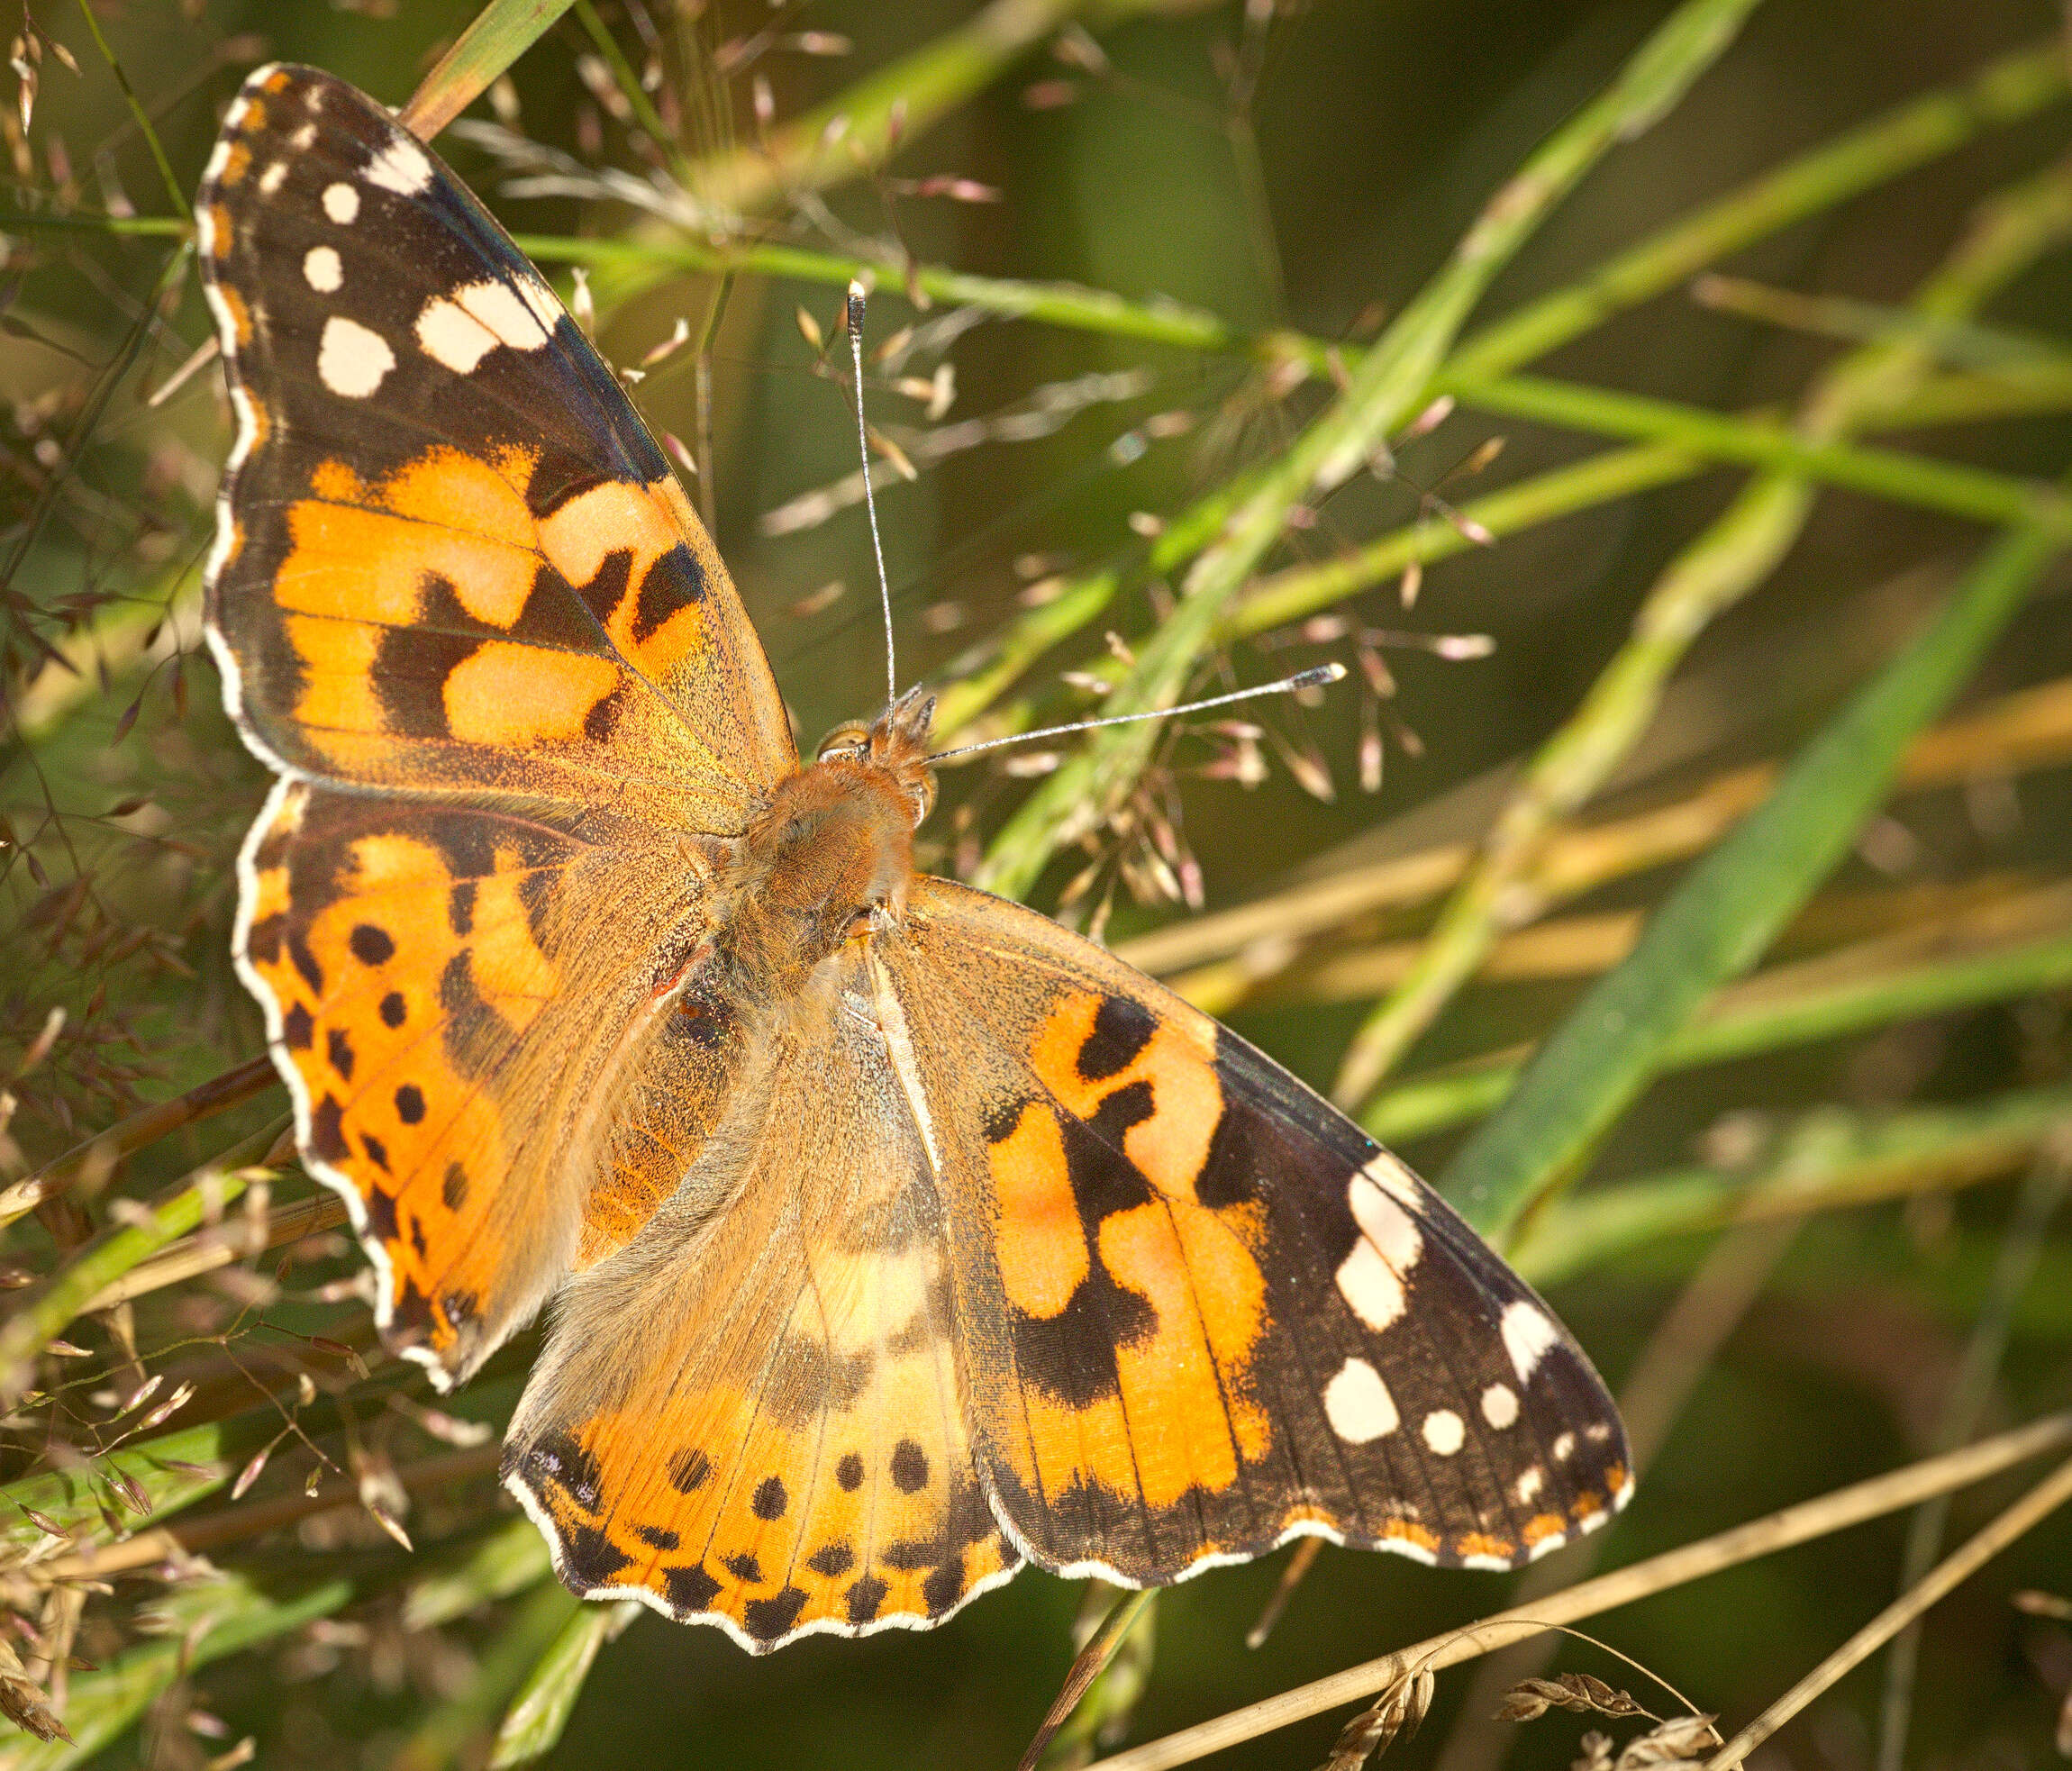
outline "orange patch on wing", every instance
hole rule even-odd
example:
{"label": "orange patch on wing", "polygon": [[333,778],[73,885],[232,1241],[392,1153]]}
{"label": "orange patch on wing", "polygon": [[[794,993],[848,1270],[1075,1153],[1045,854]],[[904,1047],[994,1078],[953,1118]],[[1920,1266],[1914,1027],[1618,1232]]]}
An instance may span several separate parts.
{"label": "orange patch on wing", "polygon": [[1555,1513],[1541,1513],[1530,1519],[1522,1530],[1522,1536],[1527,1546],[1535,1545],[1550,1538],[1559,1538],[1567,1534],[1568,1521],[1561,1515]]}
{"label": "orange patch on wing", "polygon": [[[239,349],[246,348],[251,343],[253,327],[249,307],[242,295],[235,287],[228,284],[220,283],[215,286],[217,295],[230,317]],[[228,216],[220,210],[213,212],[212,225],[219,231],[217,236],[219,240],[227,238]]]}
{"label": "orange patch on wing", "polygon": [[991,1146],[988,1158],[1000,1212],[995,1246],[1005,1294],[1012,1304],[1033,1316],[1050,1318],[1062,1311],[1090,1267],[1061,1136],[1056,1119],[1042,1103],[1028,1103],[1010,1135]]}
{"label": "orange patch on wing", "polygon": [[251,157],[250,148],[243,141],[233,141],[224,158],[223,166],[218,176],[218,182],[224,186],[233,186],[241,181],[250,169]]}
{"label": "orange patch on wing", "polygon": [[331,749],[330,733],[379,734],[386,730],[385,714],[374,687],[372,676],[381,630],[359,622],[291,614],[284,623],[290,641],[303,664],[303,683],[295,711],[297,721],[312,730],[324,748]]}
{"label": "orange patch on wing", "polygon": [[704,644],[703,608],[695,602],[686,602],[651,624],[642,620],[642,585],[649,573],[679,545],[688,548],[689,532],[680,516],[681,493],[667,477],[652,486],[615,481],[595,486],[564,503],[538,524],[542,555],[576,587],[592,586],[614,553],[630,552],[623,592],[602,619],[613,644],[647,676],[667,679]]}
{"label": "orange patch on wing", "polygon": [[1213,1048],[1190,1025],[1160,1019],[1144,1047],[1121,1069],[1090,1080],[1079,1070],[1080,1055],[1092,1037],[1104,998],[1093,992],[1066,997],[1054,1010],[1032,1041],[1030,1058],[1038,1076],[1063,1106],[1081,1119],[1092,1119],[1104,1099],[1120,1088],[1141,1082],[1150,1085],[1153,1100],[1151,1114],[1129,1127],[1124,1135],[1125,1152],[1159,1190],[1169,1197],[1191,1199],[1222,1112],[1222,1090],[1214,1070]]}
{"label": "orange patch on wing", "polygon": [[1508,1560],[1515,1555],[1515,1547],[1508,1540],[1480,1533],[1468,1533],[1459,1539],[1454,1548],[1460,1557],[1483,1557]]}
{"label": "orange patch on wing", "polygon": [[443,578],[468,613],[493,626],[507,628],[518,619],[539,568],[535,531],[522,495],[505,475],[522,472],[530,459],[516,453],[494,466],[445,447],[430,451],[377,485],[364,484],[343,462],[325,461],[312,474],[312,496],[289,510],[290,549],[275,579],[274,599],[285,608],[403,625],[417,620],[427,580]]}
{"label": "orange patch on wing", "polygon": [[1437,1535],[1423,1526],[1409,1520],[1391,1519],[1384,1521],[1375,1534],[1379,1539],[1403,1542],[1436,1556],[1440,1547],[1440,1540]]}
{"label": "orange patch on wing", "polygon": [[[1271,1422],[1256,1404],[1231,1387],[1232,1376],[1243,1371],[1263,1325],[1264,1279],[1249,1252],[1217,1227],[1198,1225],[1185,1244],[1175,1219],[1209,1215],[1198,1207],[1152,1204],[1110,1215],[1102,1222],[1099,1243],[1103,1262],[1117,1283],[1149,1298],[1156,1315],[1152,1332],[1117,1349],[1117,1366],[1137,1480],[1149,1505],[1170,1507],[1194,1485],[1219,1492],[1237,1481],[1240,1459],[1259,1459],[1272,1440]],[[1222,1324],[1239,1332],[1221,1346],[1196,1299],[1226,1292],[1234,1307],[1218,1309]]]}
{"label": "orange patch on wing", "polygon": [[[1205,1207],[1195,1190],[1223,1106],[1211,1045],[1190,1024],[1160,1019],[1129,1061],[1092,1077],[1080,1068],[1086,1054],[1105,1055],[1095,1031],[1104,997],[1083,991],[1059,1001],[1030,1044],[1031,1069],[1064,1111],[1089,1122],[1117,1090],[1148,1086],[1150,1111],[1123,1133],[1124,1152],[1156,1189],[1156,1201],[1103,1217],[1096,1253],[1110,1279],[1150,1304],[1150,1330],[1114,1349],[1119,1393],[1076,1409],[1035,1386],[1023,1389],[1033,1480],[1040,1492],[1055,1494],[1083,1479],[1158,1510],[1177,1505],[1191,1488],[1225,1491],[1272,1446],[1272,1423],[1250,1391],[1250,1367],[1267,1327],[1265,1279],[1255,1253],[1265,1229],[1257,1205]],[[1010,1136],[990,1149],[1000,1212],[997,1238],[1008,1300],[1033,1315],[1056,1315],[1086,1272],[1083,1233],[1056,1119],[1031,1103]]]}
{"label": "orange patch on wing", "polygon": [[447,677],[442,690],[448,728],[456,739],[488,744],[510,744],[578,738],[591,712],[619,685],[620,668],[608,658],[493,641],[455,665]]}

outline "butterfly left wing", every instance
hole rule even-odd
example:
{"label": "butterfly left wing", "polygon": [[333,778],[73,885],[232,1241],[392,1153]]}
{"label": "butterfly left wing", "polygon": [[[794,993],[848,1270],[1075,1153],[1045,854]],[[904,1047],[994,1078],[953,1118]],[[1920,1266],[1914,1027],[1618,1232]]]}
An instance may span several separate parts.
{"label": "butterfly left wing", "polygon": [[277,65],[254,71],[230,108],[197,195],[196,241],[238,422],[209,568],[209,631],[240,732],[277,770],[362,790],[531,803],[592,831],[625,817],[656,827],[732,834],[797,759],[774,678],[721,559],[613,373],[499,225],[446,167],[368,95],[320,69]]}
{"label": "butterfly left wing", "polygon": [[871,977],[853,954],[744,1059],[727,1116],[707,1139],[676,1193],[626,1246],[573,1278],[556,1302],[554,1328],[505,1440],[504,1481],[549,1537],[562,1580],[586,1597],[638,1599],[679,1621],[717,1623],[753,1652],[808,1634],[928,1626],[1019,1566],[976,1472],[957,1360],[941,1203],[874,1012]]}
{"label": "butterfly left wing", "polygon": [[1630,1493],[1629,1459],[1616,1409],[1586,1357],[1540,1300],[1411,1171],[1285,1071],[1162,987],[1033,912],[942,880],[917,879],[900,928],[879,946],[904,1017],[909,1093],[934,1133],[976,1454],[995,1507],[1030,1558],[1050,1569],[1143,1585],[1261,1553],[1294,1534],[1315,1534],[1445,1565],[1514,1567],[1602,1521]]}

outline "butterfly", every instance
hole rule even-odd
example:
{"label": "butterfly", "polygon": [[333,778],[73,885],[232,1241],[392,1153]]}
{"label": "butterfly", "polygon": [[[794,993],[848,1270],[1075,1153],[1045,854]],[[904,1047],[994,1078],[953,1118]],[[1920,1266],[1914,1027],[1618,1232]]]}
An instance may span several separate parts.
{"label": "butterfly", "polygon": [[918,688],[832,735],[803,767],[769,665],[719,556],[625,394],[550,288],[460,181],[372,99],[320,70],[277,65],[254,72],[228,112],[197,199],[198,246],[237,422],[207,573],[209,640],[242,739],[279,777],[241,854],[235,961],[261,1009],[309,1171],[341,1194],[375,1272],[384,1340],[450,1388],[550,1302],[552,1324],[507,1434],[502,1473],[573,1590],[720,1626],[754,1652],[809,1634],[931,1626],[1025,1564],[1133,1585],[1168,1583],[1308,1534],[1450,1566],[1513,1568],[1604,1521],[1631,1489],[1619,1415],[1584,1354],[1540,1300],[1402,1164],[1272,1061],[1156,983],[1030,909],[913,869],[912,832],[931,806],[931,697]]}

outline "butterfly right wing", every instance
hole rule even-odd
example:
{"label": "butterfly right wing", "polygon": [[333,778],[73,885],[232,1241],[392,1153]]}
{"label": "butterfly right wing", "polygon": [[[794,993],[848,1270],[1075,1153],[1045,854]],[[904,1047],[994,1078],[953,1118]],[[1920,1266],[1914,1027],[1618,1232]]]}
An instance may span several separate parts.
{"label": "butterfly right wing", "polygon": [[1169,1582],[1307,1533],[1446,1565],[1512,1568],[1605,1520],[1631,1491],[1630,1461],[1615,1407],[1585,1355],[1529,1287],[1407,1168],[1292,1076],[1167,989],[1034,912],[952,882],[916,879],[900,930],[879,945],[904,1014],[913,1091],[938,1140],[975,1445],[996,1508],[1030,1558],[1052,1570],[1139,1585]]}

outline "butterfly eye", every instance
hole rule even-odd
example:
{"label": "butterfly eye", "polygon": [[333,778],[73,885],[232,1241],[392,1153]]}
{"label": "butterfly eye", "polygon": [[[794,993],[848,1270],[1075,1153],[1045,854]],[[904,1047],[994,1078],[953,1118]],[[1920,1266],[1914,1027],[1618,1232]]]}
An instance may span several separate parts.
{"label": "butterfly eye", "polygon": [[851,722],[837,727],[823,739],[817,754],[817,759],[823,761],[834,757],[855,757],[863,754],[868,746],[868,727],[860,722]]}

